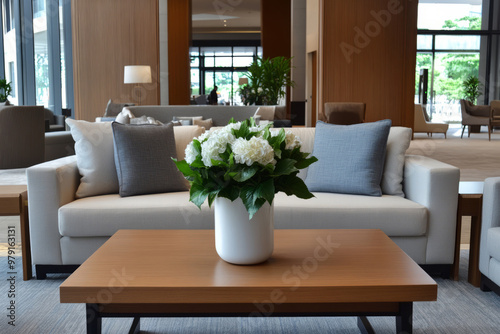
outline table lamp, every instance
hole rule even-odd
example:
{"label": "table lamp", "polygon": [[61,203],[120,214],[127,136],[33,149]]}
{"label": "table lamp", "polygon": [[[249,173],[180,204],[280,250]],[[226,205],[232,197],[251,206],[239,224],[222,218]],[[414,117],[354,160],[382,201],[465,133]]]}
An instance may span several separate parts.
{"label": "table lamp", "polygon": [[124,84],[136,84],[135,89],[138,89],[139,93],[139,106],[141,103],[141,92],[139,84],[146,83],[152,83],[151,72],[151,67],[147,65],[128,65],[124,67]]}

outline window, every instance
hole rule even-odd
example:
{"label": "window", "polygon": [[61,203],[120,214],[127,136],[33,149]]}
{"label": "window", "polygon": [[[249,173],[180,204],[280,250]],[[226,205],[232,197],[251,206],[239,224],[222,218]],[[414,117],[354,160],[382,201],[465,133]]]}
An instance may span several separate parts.
{"label": "window", "polygon": [[215,85],[218,85],[219,104],[227,103],[233,105],[242,105],[241,99],[238,93],[239,85],[239,79],[243,77],[248,68],[257,56],[262,56],[262,48],[255,46],[231,46],[217,47],[204,46],[200,47],[192,47],[190,51],[191,61],[191,95],[195,98],[199,95],[209,94]]}
{"label": "window", "polygon": [[16,97],[16,82],[15,77],[16,79],[15,72],[15,67],[14,62],[9,62],[8,65],[8,73],[9,73],[7,81],[11,83],[11,94],[10,96],[15,99]]}
{"label": "window", "polygon": [[[482,20],[493,7],[486,8],[484,14],[481,1],[473,0],[449,1],[445,3],[431,0],[419,1],[418,14],[417,58],[416,66],[415,103],[419,103],[419,97],[424,96],[419,90],[420,70],[427,69],[428,73],[427,92],[427,109],[432,120],[450,122],[461,122],[461,113],[459,100],[463,98],[463,82],[470,76],[478,77],[482,85],[488,82],[489,74],[485,68],[481,73],[480,66],[492,62],[491,55],[486,47],[488,41],[495,36],[494,32],[484,27]],[[488,92],[485,88],[481,99],[488,103]]]}
{"label": "window", "polygon": [[15,20],[14,19],[14,15],[13,0],[3,0],[3,15],[4,29],[4,33],[6,33],[14,29]]}

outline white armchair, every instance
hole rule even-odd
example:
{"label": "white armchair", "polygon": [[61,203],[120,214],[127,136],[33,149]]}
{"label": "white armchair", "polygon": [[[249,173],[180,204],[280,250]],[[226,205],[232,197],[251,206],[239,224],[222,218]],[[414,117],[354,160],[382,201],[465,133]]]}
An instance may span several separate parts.
{"label": "white armchair", "polygon": [[479,267],[481,274],[481,290],[486,291],[494,290],[500,296],[500,177],[486,178],[484,185],[483,200],[482,220],[480,246],[480,252]]}

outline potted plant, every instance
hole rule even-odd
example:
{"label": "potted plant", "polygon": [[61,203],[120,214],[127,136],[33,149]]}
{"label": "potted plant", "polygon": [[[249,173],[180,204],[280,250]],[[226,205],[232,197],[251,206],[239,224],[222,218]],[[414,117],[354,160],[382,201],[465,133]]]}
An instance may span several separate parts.
{"label": "potted plant", "polygon": [[467,79],[463,81],[462,88],[463,89],[464,99],[469,101],[474,104],[478,103],[477,102],[477,98],[482,94],[481,92],[482,86],[479,80],[476,76],[471,75]]}
{"label": "potted plant", "polygon": [[253,104],[260,105],[277,105],[279,100],[286,95],[286,87],[293,87],[295,83],[291,79],[290,73],[291,67],[291,59],[281,56],[270,59],[257,58],[250,66],[246,74],[249,80],[249,84],[241,87],[240,92],[245,105]]}
{"label": "potted plant", "polygon": [[223,128],[208,132],[193,140],[187,147],[185,160],[179,161],[174,160],[178,168],[190,183],[190,201],[199,207],[208,199],[209,206],[215,204],[216,249],[221,258],[231,263],[244,264],[251,264],[265,261],[271,255],[273,247],[273,200],[276,192],[280,192],[306,199],[313,197],[302,179],[298,177],[299,170],[307,167],[318,159],[300,151],[301,141],[290,130],[271,131],[270,124],[263,126],[257,126],[252,118],[241,122],[231,122]]}
{"label": "potted plant", "polygon": [[11,87],[11,83],[6,83],[8,82],[4,79],[0,79],[0,103],[6,102],[8,97],[11,93],[12,89]]}

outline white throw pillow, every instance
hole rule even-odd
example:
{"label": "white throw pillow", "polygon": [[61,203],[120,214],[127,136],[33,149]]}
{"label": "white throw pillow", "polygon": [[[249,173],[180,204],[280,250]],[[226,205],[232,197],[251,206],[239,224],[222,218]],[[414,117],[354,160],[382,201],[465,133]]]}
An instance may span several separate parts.
{"label": "white throw pillow", "polygon": [[387,146],[384,169],[381,184],[382,194],[393,195],[404,197],[402,182],[403,182],[403,175],[405,158],[405,154],[410,144],[412,134],[412,130],[410,128],[402,127],[391,127],[387,142]]}
{"label": "white throw pillow", "polygon": [[78,169],[81,176],[80,184],[76,193],[76,197],[79,198],[104,194],[118,193],[119,187],[114,158],[113,135],[112,133],[111,122],[95,123],[84,121],[80,121],[67,118],[66,122],[70,128],[72,136],[75,142],[75,150]]}

